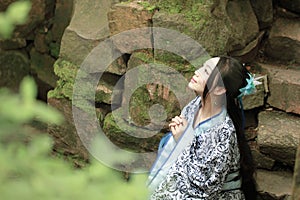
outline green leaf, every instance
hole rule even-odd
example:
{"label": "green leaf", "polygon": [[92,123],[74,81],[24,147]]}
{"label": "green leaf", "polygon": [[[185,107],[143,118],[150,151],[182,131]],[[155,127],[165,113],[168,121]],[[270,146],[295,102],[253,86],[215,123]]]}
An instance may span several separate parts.
{"label": "green leaf", "polygon": [[33,102],[35,99],[37,95],[37,88],[35,83],[33,79],[34,78],[29,77],[25,77],[22,81],[20,87],[20,93],[21,97],[24,102],[25,105],[27,105]]}
{"label": "green leaf", "polygon": [[38,120],[47,123],[60,124],[64,119],[61,113],[60,114],[57,110],[50,106],[42,103],[40,102],[36,102],[35,105],[35,107],[33,111]]}
{"label": "green leaf", "polygon": [[23,24],[27,21],[27,17],[31,8],[31,4],[30,1],[18,1],[13,3],[8,7],[8,8],[6,12],[7,17],[10,18],[13,23],[17,25],[22,24]]}
{"label": "green leaf", "polygon": [[4,39],[8,39],[11,35],[14,29],[14,25],[13,24],[10,20],[11,19],[7,18],[5,14],[1,13],[0,14],[0,38],[2,37]]}

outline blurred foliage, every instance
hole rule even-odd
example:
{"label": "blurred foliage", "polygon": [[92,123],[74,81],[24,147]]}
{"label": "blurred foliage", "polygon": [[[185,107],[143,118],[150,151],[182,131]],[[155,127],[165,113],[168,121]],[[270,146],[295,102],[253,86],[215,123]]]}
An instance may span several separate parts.
{"label": "blurred foliage", "polygon": [[[146,175],[135,175],[131,176],[129,181],[125,180],[122,173],[113,170],[100,164],[94,160],[86,167],[82,169],[74,169],[71,164],[59,157],[53,155],[52,150],[53,140],[46,134],[42,134],[31,126],[34,122],[60,124],[63,120],[63,116],[53,108],[40,101],[36,100],[37,89],[33,79],[30,77],[25,77],[21,83],[18,95],[5,88],[0,88],[0,164],[0,189],[1,199],[6,200],[18,199],[27,200],[50,200],[57,199],[70,200],[68,199],[79,200],[108,199],[113,200],[117,199],[128,200],[139,200],[147,198],[146,179]],[[19,1],[10,5],[5,13],[0,13],[0,38],[10,38],[15,26],[24,23],[32,4],[28,1]]]}
{"label": "blurred foliage", "polygon": [[48,135],[44,134],[38,134],[27,131],[26,126],[33,120],[38,120],[47,123],[52,123],[59,124],[62,120],[62,116],[53,108],[41,102],[35,100],[36,88],[34,82],[31,78],[27,77],[21,83],[19,94],[15,94],[4,88],[0,89],[0,99],[2,103],[0,106],[0,164],[0,187],[1,199],[7,200],[14,199],[30,200],[41,199],[67,199],[80,200],[85,199],[90,200],[97,199],[124,199],[122,200],[146,199],[147,195],[147,190],[145,186],[146,180],[146,175],[133,175],[128,182],[123,177],[122,173],[113,170],[102,165],[94,160],[92,160],[90,165],[82,169],[75,169],[68,163],[62,159],[51,155],[52,141]]}
{"label": "blurred foliage", "polygon": [[9,5],[9,6],[5,12],[0,13],[0,38],[7,39],[10,37],[13,32],[16,25],[20,25],[25,23],[27,19],[29,12],[31,8],[31,2],[29,1],[16,1]]}

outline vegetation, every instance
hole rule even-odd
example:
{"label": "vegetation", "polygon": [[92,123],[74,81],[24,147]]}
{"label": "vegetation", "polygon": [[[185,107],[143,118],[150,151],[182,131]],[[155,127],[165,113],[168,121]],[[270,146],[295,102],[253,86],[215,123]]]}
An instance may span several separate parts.
{"label": "vegetation", "polygon": [[55,156],[51,156],[52,140],[48,135],[33,133],[31,129],[25,129],[32,120],[38,120],[47,123],[58,123],[62,121],[61,115],[52,108],[42,103],[35,100],[36,88],[32,79],[28,77],[22,81],[20,88],[20,94],[13,94],[9,90],[2,88],[0,91],[0,99],[3,103],[0,106],[1,115],[0,120],[0,149],[1,153],[0,158],[1,165],[0,170],[0,181],[4,184],[1,184],[0,189],[2,199],[72,199],[77,200],[85,199],[89,200],[96,199],[143,199],[147,194],[144,175],[133,176],[129,183],[124,180],[121,174],[92,160],[90,165],[83,169],[76,169],[72,168],[71,164]]}
{"label": "vegetation", "polygon": [[10,38],[10,37],[13,32],[16,25],[24,24],[26,22],[28,14],[31,8],[31,4],[30,1],[18,1],[11,4],[10,5],[4,13],[0,13],[0,39],[6,39]]}
{"label": "vegetation", "polygon": [[[60,124],[63,120],[63,116],[53,108],[40,101],[36,100],[37,90],[34,80],[30,77],[26,77],[21,83],[19,93],[15,94],[6,88],[0,88],[0,98],[1,102],[0,107],[0,164],[0,187],[1,199],[7,200],[14,199],[30,200],[41,199],[67,199],[80,200],[85,199],[90,200],[97,199],[122,199],[127,200],[142,199],[147,197],[147,191],[145,185],[145,175],[134,175],[130,177],[130,181],[126,181],[123,177],[122,173],[115,171],[91,159],[91,164],[82,169],[74,169],[71,164],[52,153],[52,138],[31,126],[35,123],[49,124],[47,123]],[[21,1],[13,4],[8,8],[7,13],[1,13],[0,18],[0,37],[7,38],[11,35],[15,25],[20,24],[25,21],[27,14],[30,9],[30,3],[27,1]]]}
{"label": "vegetation", "polygon": [[72,99],[73,91],[73,85],[75,80],[76,74],[78,67],[75,65],[67,61],[60,59],[59,59],[55,62],[54,67],[54,71],[56,75],[60,78],[57,82],[57,87],[53,90],[49,91],[48,96],[49,97],[62,98],[66,98],[70,100]]}

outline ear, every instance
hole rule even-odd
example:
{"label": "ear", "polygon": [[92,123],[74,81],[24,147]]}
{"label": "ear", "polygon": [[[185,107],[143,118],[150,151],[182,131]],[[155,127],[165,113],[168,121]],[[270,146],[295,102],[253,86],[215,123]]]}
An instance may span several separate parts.
{"label": "ear", "polygon": [[214,89],[213,94],[218,96],[219,95],[225,94],[226,93],[226,89],[223,87],[218,86]]}

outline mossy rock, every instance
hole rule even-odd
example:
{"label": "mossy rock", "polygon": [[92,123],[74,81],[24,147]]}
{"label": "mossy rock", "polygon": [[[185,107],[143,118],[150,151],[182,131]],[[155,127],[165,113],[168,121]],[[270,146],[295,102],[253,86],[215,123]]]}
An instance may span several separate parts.
{"label": "mossy rock", "polygon": [[110,104],[119,105],[122,98],[121,96],[122,94],[122,88],[118,87],[118,84],[123,85],[119,83],[118,82],[120,78],[121,77],[111,73],[104,73],[100,79],[98,83],[95,95],[95,102],[98,103],[103,103]]}
{"label": "mossy rock", "polygon": [[[153,105],[160,105],[164,108],[166,116],[166,120],[168,121],[173,117],[179,114],[180,108],[178,101],[175,96],[171,91],[168,99],[163,99],[162,93],[163,87],[162,85],[156,85],[154,84],[150,86],[154,87],[153,88],[153,92],[154,92],[150,97],[149,90],[144,86],[139,88],[132,94],[129,105],[129,112],[131,119],[133,123],[140,126],[144,126],[151,122],[151,116],[149,116],[149,111]],[[162,121],[163,116],[161,116],[161,120],[157,118],[157,121]],[[157,116],[160,118],[160,115]]]}
{"label": "mossy rock", "polygon": [[186,60],[180,56],[173,53],[162,50],[155,50],[153,56],[152,52],[147,51],[143,51],[135,52],[132,54],[128,63],[128,69],[132,69],[135,67],[142,65],[150,64],[154,64],[155,68],[158,72],[166,73],[166,75],[174,73],[174,71],[169,71],[164,67],[169,67],[175,70],[186,78],[191,78],[191,77],[194,72],[196,68]]}
{"label": "mossy rock", "polygon": [[60,78],[58,79],[56,88],[54,88],[54,90],[49,91],[48,96],[48,98],[67,98],[70,100],[72,99],[73,91],[73,87],[77,72],[78,68],[79,67],[70,62],[62,59],[58,59],[54,64],[54,73]]}
{"label": "mossy rock", "polygon": [[[136,133],[137,131],[141,131],[141,127],[139,127],[129,123],[122,118],[121,113],[118,113],[118,111],[114,111],[119,114],[114,115],[110,113],[105,117],[103,129],[108,138],[116,145],[121,148],[123,149],[130,150],[136,152],[153,152],[157,150],[160,139],[164,134],[165,133],[160,132],[155,135],[151,137],[145,138],[140,138],[127,134],[128,133]],[[122,129],[120,128],[120,124],[123,124],[121,125]]]}
{"label": "mossy rock", "polygon": [[30,63],[28,57],[25,53],[16,51],[7,51],[5,52],[1,52],[0,57],[0,86],[3,87],[7,87],[13,90],[14,91],[18,91],[19,86],[22,79],[26,76],[30,74]]}
{"label": "mossy rock", "polygon": [[86,83],[84,84],[77,84],[77,91],[80,91],[80,96],[85,97],[80,99],[76,99],[76,103],[72,102],[74,105],[83,110],[89,113],[94,111],[94,96],[90,99],[86,98],[91,96],[91,88],[93,88],[90,82],[91,76],[82,71],[81,70],[79,75],[78,72],[79,67],[76,65],[68,61],[62,59],[58,59],[54,64],[54,71],[55,73],[59,78],[57,82],[56,87],[48,92],[48,99],[54,98],[57,99],[67,99],[71,101],[72,101],[74,84],[77,74],[81,77],[80,81]]}
{"label": "mossy rock", "polygon": [[185,1],[173,0],[160,1],[156,0],[152,2],[158,7],[159,11],[154,13],[152,20],[154,27],[161,27],[176,30],[189,36],[202,45],[211,56],[216,56],[226,54],[229,52],[242,49],[256,38],[259,32],[259,29],[255,13],[254,12],[249,1],[242,2],[238,1],[218,1],[214,0],[200,1],[193,1],[189,0]]}

